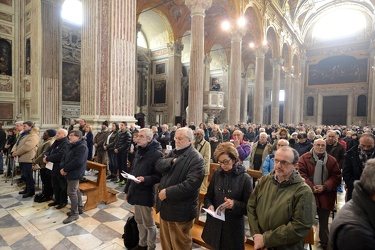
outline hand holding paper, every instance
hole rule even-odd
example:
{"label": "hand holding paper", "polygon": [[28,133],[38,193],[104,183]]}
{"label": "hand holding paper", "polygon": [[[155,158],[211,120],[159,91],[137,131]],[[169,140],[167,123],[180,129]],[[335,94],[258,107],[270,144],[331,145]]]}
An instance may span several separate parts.
{"label": "hand holding paper", "polygon": [[224,203],[222,204],[217,208],[215,212],[212,211],[208,209],[204,208],[202,209],[205,211],[213,217],[223,221],[225,221],[225,209],[221,210],[221,208],[224,204]]}
{"label": "hand holding paper", "polygon": [[135,181],[136,183],[140,183],[141,181],[139,180],[134,176],[123,171],[121,174],[123,177],[128,179],[131,180]]}

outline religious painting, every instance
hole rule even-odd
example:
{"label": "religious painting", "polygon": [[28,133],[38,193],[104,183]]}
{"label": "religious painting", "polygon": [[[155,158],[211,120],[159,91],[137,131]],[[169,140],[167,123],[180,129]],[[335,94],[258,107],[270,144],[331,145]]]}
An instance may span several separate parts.
{"label": "religious painting", "polygon": [[166,103],[166,80],[164,79],[160,80],[154,80],[153,97],[153,104],[162,104]]}
{"label": "religious painting", "polygon": [[0,39],[0,73],[1,75],[5,75],[12,76],[12,47],[11,42],[5,39]]}
{"label": "religious painting", "polygon": [[352,83],[367,82],[368,66],[368,59],[356,59],[355,57],[342,55],[344,56],[333,56],[322,60],[317,64],[313,65],[309,65],[308,80],[308,85],[310,86],[332,84],[348,83]]}
{"label": "religious painting", "polygon": [[25,73],[26,75],[30,75],[31,73],[31,50],[30,39],[29,37],[26,41],[26,55],[25,59],[26,57]]}
{"label": "religious painting", "polygon": [[166,72],[165,67],[165,63],[159,63],[161,64],[156,64],[155,69],[156,74],[165,74]]}
{"label": "religious painting", "polygon": [[11,103],[0,103],[0,120],[13,120],[13,104]]}
{"label": "religious painting", "polygon": [[221,89],[220,83],[219,82],[219,78],[214,77],[216,78],[211,78],[211,90],[218,91]]}
{"label": "religious painting", "polygon": [[66,62],[62,62],[62,101],[76,102],[80,102],[80,65]]}

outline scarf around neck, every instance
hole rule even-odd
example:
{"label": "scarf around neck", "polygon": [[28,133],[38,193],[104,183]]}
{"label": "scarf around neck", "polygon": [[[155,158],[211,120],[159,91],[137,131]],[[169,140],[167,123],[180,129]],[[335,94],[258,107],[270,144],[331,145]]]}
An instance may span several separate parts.
{"label": "scarf around neck", "polygon": [[327,152],[324,152],[324,157],[322,161],[318,156],[312,148],[311,151],[311,152],[313,157],[315,161],[316,162],[315,167],[313,182],[316,185],[323,185],[323,184],[328,178],[328,174],[326,168],[325,168],[327,160],[328,159]]}

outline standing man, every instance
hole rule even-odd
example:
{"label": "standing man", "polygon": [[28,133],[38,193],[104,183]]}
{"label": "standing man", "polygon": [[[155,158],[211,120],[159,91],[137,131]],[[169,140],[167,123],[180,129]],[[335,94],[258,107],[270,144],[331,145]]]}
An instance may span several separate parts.
{"label": "standing man", "polygon": [[369,249],[373,249],[375,245],[375,213],[374,215],[375,207],[375,159],[371,159],[366,162],[365,167],[359,181],[354,182],[354,190],[352,200],[346,203],[340,210],[333,221],[331,226],[330,237],[330,249],[333,250]]}
{"label": "standing man", "polygon": [[56,133],[54,142],[45,153],[43,160],[44,164],[49,162],[53,163],[52,171],[46,171],[51,174],[52,184],[55,201],[48,204],[48,206],[57,206],[56,208],[60,209],[66,206],[67,202],[67,184],[66,180],[60,173],[60,163],[64,154],[67,150],[69,145],[69,141],[67,137],[68,131],[64,129],[59,129]]}
{"label": "standing man", "polygon": [[168,145],[169,145],[170,139],[170,133],[168,129],[168,125],[167,124],[163,124],[162,127],[162,131],[157,139],[160,143],[162,148],[163,153],[165,152],[167,144]]}
{"label": "standing man", "polygon": [[107,165],[107,156],[106,151],[105,151],[103,146],[109,134],[108,127],[108,123],[109,122],[105,121],[102,123],[102,127],[101,131],[96,134],[93,143],[94,141],[94,146],[96,150],[97,162],[102,164]]}
{"label": "standing man", "polygon": [[130,173],[137,178],[138,182],[132,181],[127,181],[124,192],[125,192],[125,200],[127,200],[129,204],[134,205],[135,214],[134,215],[138,226],[139,234],[139,239],[138,246],[132,249],[145,250],[154,250],[156,247],[156,229],[155,222],[153,218],[153,206],[155,202],[155,184],[160,182],[161,175],[155,169],[155,164],[159,158],[163,156],[161,149],[160,143],[152,139],[153,138],[153,134],[151,130],[147,128],[139,129],[138,137],[135,139],[138,147],[131,168]]}
{"label": "standing man", "polygon": [[86,126],[86,122],[85,119],[81,119],[79,122],[79,129],[82,133],[82,136],[85,136],[86,130],[85,131]]}
{"label": "standing man", "polygon": [[6,133],[3,129],[2,127],[3,123],[1,121],[0,123],[0,174],[3,174],[4,171],[3,166],[3,154],[6,142]]}
{"label": "standing man", "polygon": [[22,191],[19,192],[19,194],[23,194],[22,198],[32,197],[35,193],[34,181],[32,173],[32,159],[34,158],[39,142],[38,129],[34,128],[34,124],[30,121],[23,122],[23,131],[20,135],[15,145],[12,150],[12,157],[18,156],[18,160],[22,175],[21,174],[21,178],[25,180],[26,184],[26,188]]}
{"label": "standing man", "polygon": [[250,229],[254,239],[254,249],[261,249],[265,247],[269,249],[288,250],[298,250],[304,248],[304,238],[308,233],[314,222],[315,212],[314,196],[311,190],[300,175],[296,169],[298,158],[298,154],[296,150],[286,146],[278,149],[275,154],[274,160],[275,166],[273,171],[269,174],[262,177],[251,195],[247,205],[247,213],[249,221]]}
{"label": "standing man", "polygon": [[72,130],[69,134],[69,139],[70,143],[69,147],[63,157],[61,161],[60,168],[60,174],[67,179],[67,193],[69,196],[71,203],[71,211],[67,213],[68,217],[62,222],[65,224],[67,224],[79,218],[79,214],[83,213],[82,195],[79,189],[79,180],[84,176],[84,172],[86,168],[87,162],[88,150],[86,141],[82,139],[82,133],[78,130]]}
{"label": "standing man", "polygon": [[328,228],[328,222],[329,216],[334,207],[336,196],[336,187],[341,183],[341,172],[338,164],[335,158],[326,152],[326,141],[322,139],[316,139],[313,145],[313,149],[300,157],[298,163],[300,173],[310,187],[314,194],[319,218],[319,235],[321,247],[327,250],[329,233]]}
{"label": "standing man", "polygon": [[347,202],[352,198],[352,194],[354,187],[354,181],[359,180],[366,162],[369,159],[375,158],[375,145],[374,136],[370,134],[362,134],[359,140],[359,145],[354,146],[348,150],[346,156],[345,154],[345,159],[343,169],[343,178],[345,182],[347,189]]}
{"label": "standing man", "polygon": [[127,166],[128,158],[128,154],[130,147],[132,139],[132,136],[130,132],[127,127],[127,122],[121,122],[120,125],[120,130],[116,138],[115,144],[114,147],[114,152],[117,156],[119,175],[120,178],[119,181],[121,185],[125,185],[125,179],[121,174],[122,171],[127,172],[129,171]]}
{"label": "standing man", "polygon": [[156,170],[162,174],[162,177],[159,186],[159,192],[157,202],[157,212],[160,212],[160,233],[161,245],[163,249],[176,249],[183,250],[192,249],[192,243],[191,230],[194,220],[198,213],[198,205],[199,189],[204,177],[204,160],[197,150],[191,145],[193,138],[193,131],[188,128],[184,127],[177,130],[175,136],[176,148],[164,158],[158,160],[156,164]]}
{"label": "standing man", "polygon": [[210,172],[210,168],[211,150],[210,143],[204,139],[204,137],[205,133],[203,129],[198,129],[194,132],[195,138],[195,139],[192,144],[197,151],[201,154],[204,160],[205,170],[205,175],[202,183],[200,189],[202,191],[207,192],[208,184],[208,179]]}

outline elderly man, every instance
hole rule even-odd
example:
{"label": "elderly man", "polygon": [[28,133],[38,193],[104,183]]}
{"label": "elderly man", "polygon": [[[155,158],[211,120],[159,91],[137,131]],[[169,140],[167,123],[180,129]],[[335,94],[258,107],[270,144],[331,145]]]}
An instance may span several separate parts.
{"label": "elderly man", "polygon": [[373,135],[369,134],[363,134],[359,140],[359,145],[357,145],[348,150],[345,156],[345,160],[343,168],[343,178],[346,184],[347,188],[347,202],[351,199],[354,186],[354,181],[359,180],[366,162],[369,159],[375,158],[375,143]]}
{"label": "elderly man", "polygon": [[96,159],[99,163],[107,165],[107,155],[105,150],[104,149],[104,144],[109,134],[108,127],[108,122],[106,121],[104,121],[101,126],[101,131],[100,131],[95,135],[94,140],[94,146],[96,150]]}
{"label": "elderly man", "polygon": [[79,215],[83,213],[82,195],[79,189],[79,181],[84,175],[84,173],[87,163],[88,150],[86,141],[82,139],[82,135],[81,131],[77,130],[72,130],[69,134],[69,139],[70,143],[69,147],[63,157],[60,164],[60,174],[67,179],[67,193],[69,196],[71,203],[71,207],[70,212],[67,213],[68,217],[63,221],[64,225],[70,223],[78,219]]}
{"label": "elderly man", "polygon": [[161,245],[163,249],[192,249],[192,243],[191,230],[194,220],[198,213],[198,205],[199,189],[204,177],[204,160],[197,150],[191,145],[193,138],[193,131],[185,127],[177,130],[175,136],[176,148],[165,157],[159,160],[156,164],[156,170],[162,174],[162,177],[159,186],[159,191],[157,203],[157,212],[160,212],[161,221],[160,224],[160,233]]}
{"label": "elderly man", "polygon": [[162,127],[162,131],[157,139],[160,143],[162,148],[162,151],[165,152],[166,148],[167,144],[168,146],[170,142],[170,133],[168,129],[168,125],[167,124],[163,124]]}
{"label": "elderly man", "polygon": [[57,206],[56,208],[60,209],[66,206],[67,202],[67,182],[65,178],[60,174],[60,163],[64,154],[67,150],[69,145],[69,141],[67,137],[68,131],[64,129],[59,129],[56,134],[54,143],[48,148],[44,155],[43,162],[46,163],[50,162],[53,163],[52,171],[49,171],[51,175],[53,192],[54,192],[55,201],[48,204],[48,206]]}
{"label": "elderly man", "polygon": [[333,210],[336,198],[336,188],[341,181],[341,172],[338,164],[335,158],[326,152],[326,141],[322,139],[318,139],[314,141],[313,148],[311,151],[306,153],[299,158],[298,164],[301,175],[312,190],[314,194],[319,218],[319,235],[321,247],[327,250],[328,242],[328,221],[331,210]]}
{"label": "elderly man", "polygon": [[134,214],[138,227],[139,233],[139,240],[138,245],[135,249],[142,250],[155,249],[156,245],[156,229],[155,222],[153,218],[153,209],[155,193],[155,184],[159,182],[161,177],[160,173],[156,172],[155,167],[156,161],[163,156],[161,149],[160,143],[152,139],[153,138],[153,134],[151,130],[147,128],[139,129],[138,137],[135,139],[138,147],[131,168],[130,173],[136,177],[138,181],[127,181],[125,188],[125,198],[129,203],[134,206],[135,213]]}
{"label": "elderly man", "polygon": [[250,154],[250,145],[243,140],[244,136],[244,133],[240,130],[235,130],[233,133],[232,138],[233,136],[233,143],[237,150],[239,155],[239,159],[242,161],[244,161]]}
{"label": "elderly man", "polygon": [[315,208],[313,193],[296,169],[298,159],[298,155],[297,151],[289,147],[281,147],[276,151],[274,159],[275,167],[271,173],[261,178],[253,193],[251,195],[247,205],[247,213],[249,221],[250,229],[254,239],[254,249],[261,249],[265,247],[269,249],[288,250],[299,250],[304,248],[304,238],[308,233],[314,222]]}
{"label": "elderly man", "polygon": [[211,148],[210,143],[205,140],[204,137],[205,133],[203,129],[197,129],[194,134],[195,135],[195,139],[192,144],[197,151],[201,154],[204,160],[205,168],[205,174],[200,190],[206,192],[208,187],[208,179],[210,172],[210,170]]}
{"label": "elderly man", "polygon": [[374,215],[375,207],[375,159],[371,159],[366,162],[365,167],[359,181],[354,182],[354,190],[352,200],[345,204],[341,209],[333,221],[331,226],[330,237],[330,249],[333,250],[369,249],[374,249],[375,243],[375,213]]}

